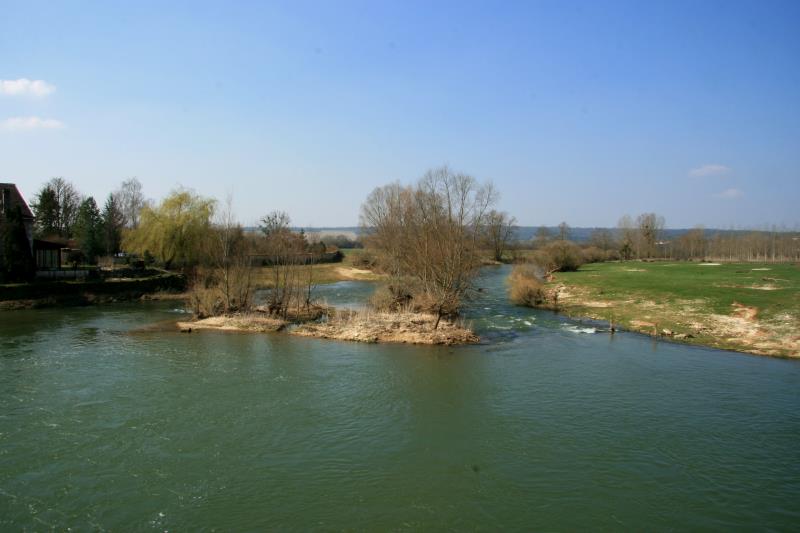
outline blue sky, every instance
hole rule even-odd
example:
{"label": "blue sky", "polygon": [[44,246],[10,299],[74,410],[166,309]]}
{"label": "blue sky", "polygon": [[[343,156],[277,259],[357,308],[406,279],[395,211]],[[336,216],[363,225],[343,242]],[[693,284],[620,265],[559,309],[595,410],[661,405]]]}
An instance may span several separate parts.
{"label": "blue sky", "polygon": [[161,2],[0,2],[0,180],[17,182],[29,198],[51,176],[65,176],[85,193],[103,198],[125,178],[137,175],[149,197],[158,199],[180,184],[220,199],[231,193],[241,221],[248,225],[273,208],[288,211],[298,226],[355,225],[360,204],[372,188],[396,180],[412,182],[429,168],[443,164],[495,183],[502,194],[500,205],[525,225],[556,224],[564,219],[574,226],[614,226],[621,215],[654,211],[665,216],[668,226],[753,227],[771,224],[800,225],[800,2],[451,2],[182,2],[165,7]]}

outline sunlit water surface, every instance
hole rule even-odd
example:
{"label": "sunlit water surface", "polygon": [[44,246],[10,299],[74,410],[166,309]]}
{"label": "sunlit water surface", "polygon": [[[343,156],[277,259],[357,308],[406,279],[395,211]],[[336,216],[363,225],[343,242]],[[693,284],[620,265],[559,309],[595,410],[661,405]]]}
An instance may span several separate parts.
{"label": "sunlit water surface", "polygon": [[[280,334],[181,333],[145,327],[178,317],[174,302],[0,313],[0,530],[64,528],[128,530],[215,529],[517,529],[534,530],[796,529],[800,523],[800,364],[794,362],[659,342],[638,335],[593,333],[592,325],[575,323],[549,313],[509,306],[503,289],[504,268],[488,269],[480,282],[484,289],[467,314],[485,341],[479,346],[453,348],[354,344],[291,337]],[[369,293],[369,285],[350,282],[319,289],[330,303],[355,305]]]}

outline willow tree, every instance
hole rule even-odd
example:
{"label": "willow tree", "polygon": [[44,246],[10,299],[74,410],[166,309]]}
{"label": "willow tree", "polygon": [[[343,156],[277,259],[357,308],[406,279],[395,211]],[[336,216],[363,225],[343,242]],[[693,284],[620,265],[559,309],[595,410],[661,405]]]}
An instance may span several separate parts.
{"label": "willow tree", "polygon": [[[374,189],[361,208],[360,222],[367,236],[367,244],[381,254],[384,265],[393,279],[392,285],[397,298],[414,298],[418,306],[437,313],[437,326],[442,316],[456,313],[464,296],[472,287],[474,278],[481,264],[480,249],[489,210],[497,198],[492,184],[481,184],[472,176],[453,172],[446,166],[426,173],[415,186],[403,186],[397,183]],[[403,280],[411,280],[418,289],[406,290]]]}
{"label": "willow tree", "polygon": [[215,204],[213,199],[205,198],[188,189],[176,189],[158,205],[154,207],[147,205],[141,208],[138,226],[126,232],[123,241],[123,248],[128,251],[142,255],[149,252],[168,269],[174,264],[185,265],[196,264],[207,255],[207,241]]}

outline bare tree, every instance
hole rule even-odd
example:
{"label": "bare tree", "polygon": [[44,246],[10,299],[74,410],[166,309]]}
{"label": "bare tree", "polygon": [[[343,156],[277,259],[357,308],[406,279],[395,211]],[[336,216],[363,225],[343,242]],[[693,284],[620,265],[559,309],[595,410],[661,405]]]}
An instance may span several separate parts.
{"label": "bare tree", "polygon": [[[268,305],[270,313],[287,318],[291,310],[299,313],[302,307],[308,308],[311,302],[312,270],[313,257],[307,251],[307,242],[304,235],[293,233],[290,228],[291,220],[287,213],[280,211],[274,211],[261,218],[260,229],[264,236],[261,246],[272,268],[272,285],[269,290]],[[301,270],[305,267],[305,276]]]}
{"label": "bare tree", "polygon": [[140,217],[140,212],[146,203],[142,190],[142,184],[135,176],[122,182],[119,190],[115,192],[121,208],[126,227],[133,229],[138,228]]}
{"label": "bare tree", "polygon": [[640,259],[643,255],[649,259],[655,250],[656,243],[660,240],[664,225],[664,218],[653,213],[642,213],[637,218],[637,224],[639,232],[640,246],[639,255]]}
{"label": "bare tree", "polygon": [[488,246],[491,250],[495,261],[502,261],[504,252],[508,249],[513,240],[516,229],[516,220],[513,216],[509,216],[508,213],[491,210],[486,216],[486,221],[484,230],[486,242]]}
{"label": "bare tree", "polygon": [[570,226],[565,222],[561,222],[558,227],[559,231],[559,240],[564,241],[569,240],[570,236]]}
{"label": "bare tree", "polygon": [[593,230],[590,236],[590,243],[604,251],[612,250],[615,246],[615,243],[613,235],[608,229],[602,228],[598,228]]}
{"label": "bare tree", "polygon": [[250,243],[244,236],[242,227],[235,219],[232,206],[232,198],[228,195],[224,208],[218,212],[215,218],[211,245],[214,264],[219,274],[222,299],[225,312],[229,312],[246,309],[250,306],[253,292],[252,267],[249,253]]}
{"label": "bare tree", "polygon": [[675,252],[682,259],[704,258],[706,251],[706,244],[705,231],[702,226],[698,226],[681,236],[678,240]]}
{"label": "bare tree", "polygon": [[636,234],[631,216],[627,215],[627,214],[620,218],[618,225],[620,245],[620,254],[623,259],[628,260],[633,256],[637,241]]}
{"label": "bare tree", "polygon": [[[367,245],[381,252],[385,267],[392,277],[397,299],[413,297],[420,306],[437,313],[436,328],[442,316],[456,313],[462,299],[470,288],[480,263],[480,241],[490,207],[495,202],[497,194],[491,184],[480,185],[472,176],[455,173],[445,166],[426,173],[416,186],[404,187],[396,183],[375,189],[362,206],[360,221],[365,233]],[[403,278],[414,280],[419,288],[412,297],[404,288]]]}
{"label": "bare tree", "polygon": [[536,247],[542,247],[548,243],[551,237],[550,230],[545,226],[540,226],[536,232],[535,239]]}
{"label": "bare tree", "polygon": [[55,198],[55,205],[57,205],[57,210],[55,218],[55,228],[60,236],[67,238],[72,237],[73,227],[77,219],[79,209],[82,199],[80,194],[72,183],[61,177],[54,177],[47,182],[44,188],[52,191]]}

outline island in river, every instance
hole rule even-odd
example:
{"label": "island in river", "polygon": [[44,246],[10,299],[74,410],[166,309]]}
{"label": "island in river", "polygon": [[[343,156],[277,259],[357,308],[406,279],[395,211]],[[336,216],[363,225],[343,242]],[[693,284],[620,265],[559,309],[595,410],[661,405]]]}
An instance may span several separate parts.
{"label": "island in river", "polygon": [[434,314],[402,312],[393,313],[327,308],[324,315],[313,321],[292,322],[257,312],[233,314],[229,316],[218,316],[189,321],[180,321],[176,324],[181,331],[210,330],[252,332],[271,332],[284,331],[293,335],[338,340],[372,343],[392,343],[450,345],[477,343],[480,339],[472,330],[462,323],[443,319],[437,323],[437,318]]}

